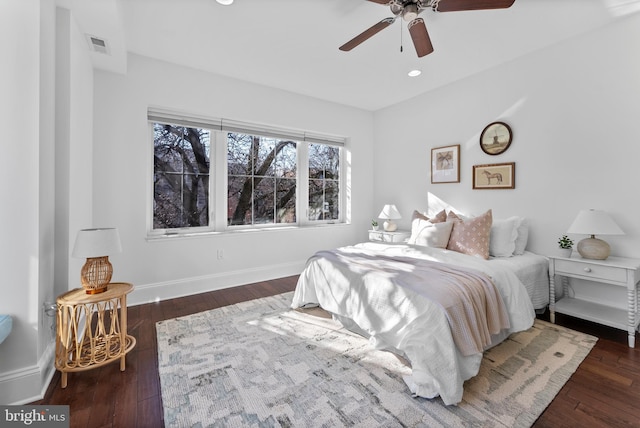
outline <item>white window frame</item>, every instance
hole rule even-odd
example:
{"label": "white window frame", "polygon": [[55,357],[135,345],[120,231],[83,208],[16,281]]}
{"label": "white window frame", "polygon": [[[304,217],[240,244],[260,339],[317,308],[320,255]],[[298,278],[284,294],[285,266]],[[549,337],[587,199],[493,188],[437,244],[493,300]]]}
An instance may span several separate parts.
{"label": "white window frame", "polygon": [[[150,138],[149,170],[147,232],[147,239],[171,237],[181,237],[255,230],[274,230],[295,227],[308,227],[324,225],[343,224],[347,222],[346,208],[349,206],[347,198],[346,138],[264,125],[219,118],[210,118],[158,108],[148,108],[148,126]],[[252,225],[227,225],[228,200],[227,195],[227,140],[226,136],[227,132],[232,132],[294,140],[297,144],[296,223],[275,223]],[[166,123],[210,130],[209,213],[209,226],[170,229],[153,229],[153,176],[154,172],[153,157],[153,123]],[[340,147],[339,208],[339,218],[330,220],[308,220],[309,196],[308,192],[309,180],[308,143],[318,143]]]}

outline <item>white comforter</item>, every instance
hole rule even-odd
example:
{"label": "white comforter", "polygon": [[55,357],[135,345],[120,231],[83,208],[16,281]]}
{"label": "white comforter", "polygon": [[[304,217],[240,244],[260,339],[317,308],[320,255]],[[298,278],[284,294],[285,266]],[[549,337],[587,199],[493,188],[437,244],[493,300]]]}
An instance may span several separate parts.
{"label": "white comforter", "polygon": [[[291,306],[295,308],[311,305],[320,305],[348,328],[370,337],[371,343],[378,349],[386,349],[405,355],[412,364],[412,374],[404,379],[413,394],[428,398],[440,396],[446,405],[458,404],[462,398],[464,381],[478,374],[483,353],[464,356],[455,345],[447,319],[441,307],[409,289],[394,284],[394,273],[371,275],[354,266],[335,264],[324,258],[315,256],[310,258],[298,281]],[[533,325],[535,314],[529,295],[516,275],[503,265],[455,252],[433,248],[394,244],[365,243],[350,247],[339,248],[344,252],[362,252],[389,256],[412,257],[463,266],[483,272],[492,278],[504,301],[509,318],[510,329],[498,337],[503,338],[510,333],[528,329]]]}

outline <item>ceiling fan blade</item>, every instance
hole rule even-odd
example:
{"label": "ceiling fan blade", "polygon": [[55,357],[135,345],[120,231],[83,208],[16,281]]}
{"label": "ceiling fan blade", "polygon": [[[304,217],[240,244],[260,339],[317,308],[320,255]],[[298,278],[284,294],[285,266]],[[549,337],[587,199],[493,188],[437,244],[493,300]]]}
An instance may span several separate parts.
{"label": "ceiling fan blade", "polygon": [[408,23],[408,29],[414,44],[418,57],[422,57],[428,55],[434,51],[430,38],[428,34],[424,20],[421,18],[417,18]]}
{"label": "ceiling fan blade", "polygon": [[462,11],[475,10],[497,9],[508,8],[512,6],[515,0],[440,0],[437,4],[434,10],[440,12]]}
{"label": "ceiling fan blade", "polygon": [[365,41],[379,32],[390,25],[395,21],[395,17],[390,17],[384,19],[379,22],[355,37],[343,45],[339,47],[340,50],[345,51],[349,51]]}
{"label": "ceiling fan blade", "polygon": [[367,1],[373,2],[378,4],[387,5],[390,3],[391,3],[392,0],[369,0]]}

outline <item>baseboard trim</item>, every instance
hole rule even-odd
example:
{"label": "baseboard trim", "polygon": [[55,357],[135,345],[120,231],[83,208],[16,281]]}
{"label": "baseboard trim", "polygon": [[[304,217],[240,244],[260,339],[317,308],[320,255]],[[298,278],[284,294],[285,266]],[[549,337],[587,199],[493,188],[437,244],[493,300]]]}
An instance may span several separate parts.
{"label": "baseboard trim", "polygon": [[34,402],[43,398],[51,381],[55,372],[54,364],[55,346],[55,342],[51,341],[36,365],[30,366],[4,373],[0,373],[0,403],[12,405],[22,405]]}
{"label": "baseboard trim", "polygon": [[278,278],[299,274],[304,268],[306,260],[290,263],[224,272],[217,274],[208,275],[142,285],[135,284],[135,289],[127,298],[127,305],[132,306],[150,303],[212,291]]}

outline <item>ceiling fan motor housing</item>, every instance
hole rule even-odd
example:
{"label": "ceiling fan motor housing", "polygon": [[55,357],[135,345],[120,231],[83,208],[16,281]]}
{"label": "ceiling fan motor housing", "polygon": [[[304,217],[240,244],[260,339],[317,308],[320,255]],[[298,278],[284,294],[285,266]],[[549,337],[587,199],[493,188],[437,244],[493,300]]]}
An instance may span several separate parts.
{"label": "ceiling fan motor housing", "polygon": [[417,18],[419,12],[418,7],[416,4],[412,3],[405,6],[402,12],[402,16],[403,20],[408,22],[412,21],[416,18]]}

